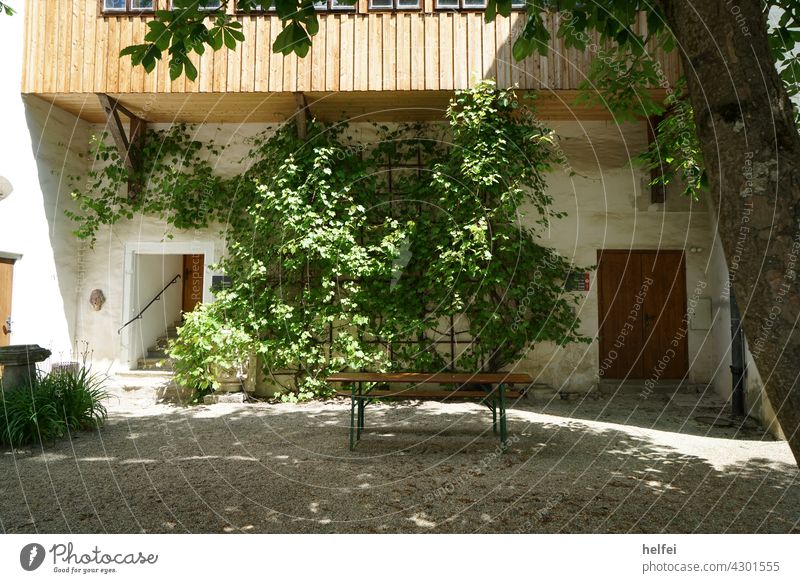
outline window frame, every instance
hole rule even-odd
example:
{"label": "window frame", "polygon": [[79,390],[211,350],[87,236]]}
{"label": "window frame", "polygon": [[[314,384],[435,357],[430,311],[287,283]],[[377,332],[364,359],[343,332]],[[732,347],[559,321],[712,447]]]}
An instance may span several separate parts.
{"label": "window frame", "polygon": [[[433,0],[434,4],[434,11],[439,12],[485,12],[486,6],[481,7],[473,6],[464,7],[464,0],[458,0],[458,7],[440,7],[437,0]],[[523,0],[523,4],[516,6],[512,5],[511,10],[514,11],[526,11],[526,6],[527,2]]]}
{"label": "window frame", "polygon": [[351,5],[346,5],[334,6],[333,3],[334,0],[325,0],[327,6],[323,7],[319,7],[314,3],[314,10],[318,12],[338,13],[357,13],[359,7],[357,2]]}
{"label": "window frame", "polygon": [[[239,0],[235,0],[234,12],[238,15],[258,15],[271,14],[276,12],[275,1],[269,2],[270,6],[264,8],[253,10],[246,12],[239,8]],[[260,2],[264,4],[268,2]]]}
{"label": "window frame", "polygon": [[367,7],[367,12],[416,12],[423,11],[424,9],[425,0],[417,0],[419,6],[413,7],[406,7],[398,6],[398,0],[391,0],[393,6],[387,7],[374,7],[372,4],[373,0],[368,0]]}
{"label": "window frame", "polygon": [[102,16],[117,16],[144,15],[154,14],[159,8],[159,0],[153,0],[153,8],[131,8],[131,4],[132,0],[125,0],[125,9],[113,9],[106,8],[105,0],[98,0],[100,11],[99,11]]}

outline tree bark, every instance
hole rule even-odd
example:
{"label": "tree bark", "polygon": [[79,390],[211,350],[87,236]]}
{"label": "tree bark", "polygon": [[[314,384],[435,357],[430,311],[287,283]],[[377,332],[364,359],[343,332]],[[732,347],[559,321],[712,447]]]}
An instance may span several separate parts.
{"label": "tree bark", "polygon": [[760,1],[742,0],[658,0],[678,43],[714,203],[718,213],[718,231],[731,273],[735,293],[742,312],[744,330],[768,396],[798,464],[800,465],[800,389],[797,382],[800,369],[800,334],[797,329],[800,301],[796,271],[800,268],[800,140],[791,105],[775,67],[768,44],[767,27]]}

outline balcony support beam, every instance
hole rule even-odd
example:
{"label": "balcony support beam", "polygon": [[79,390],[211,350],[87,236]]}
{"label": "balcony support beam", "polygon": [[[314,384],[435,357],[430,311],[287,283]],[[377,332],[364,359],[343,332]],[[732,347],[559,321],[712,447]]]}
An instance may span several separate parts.
{"label": "balcony support beam", "polygon": [[[121,158],[129,175],[129,197],[135,198],[141,189],[141,177],[142,163],[138,154],[142,144],[146,127],[146,121],[138,117],[112,97],[106,94],[98,93],[97,96],[106,117],[106,126],[111,134]],[[130,126],[127,135],[120,117],[120,112],[130,120]]]}

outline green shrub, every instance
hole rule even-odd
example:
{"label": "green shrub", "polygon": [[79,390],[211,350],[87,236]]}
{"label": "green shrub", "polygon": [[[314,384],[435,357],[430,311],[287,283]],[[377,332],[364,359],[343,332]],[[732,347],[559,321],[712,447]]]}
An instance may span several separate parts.
{"label": "green shrub", "polygon": [[102,376],[91,374],[88,368],[84,367],[76,371],[59,371],[39,376],[34,386],[0,392],[0,444],[15,447],[36,443],[51,442],[71,431],[92,429],[101,426],[107,417],[107,411],[102,402],[108,395],[103,386]]}
{"label": "green shrub", "polygon": [[184,324],[178,330],[177,338],[170,342],[167,352],[174,361],[175,381],[182,386],[193,389],[191,403],[195,404],[201,402],[204,395],[208,394],[218,387],[215,369],[227,369],[242,366],[252,351],[252,338],[227,318],[221,303],[213,303],[199,305],[195,310],[184,315]]}

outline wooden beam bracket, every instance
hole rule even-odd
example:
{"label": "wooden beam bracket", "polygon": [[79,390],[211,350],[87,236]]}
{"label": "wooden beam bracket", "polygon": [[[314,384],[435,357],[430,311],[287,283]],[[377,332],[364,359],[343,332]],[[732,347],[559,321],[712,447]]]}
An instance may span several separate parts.
{"label": "wooden beam bracket", "polygon": [[[130,198],[135,198],[141,190],[141,178],[142,162],[139,155],[146,128],[146,121],[138,117],[112,97],[106,94],[98,93],[97,95],[106,116],[106,124],[113,138],[125,166],[131,178],[128,185]],[[126,134],[123,124],[120,118],[120,112],[130,119],[130,131]]]}

